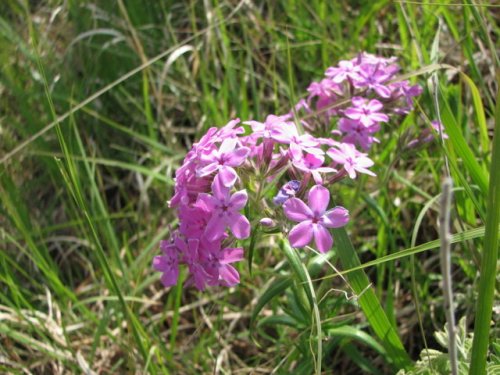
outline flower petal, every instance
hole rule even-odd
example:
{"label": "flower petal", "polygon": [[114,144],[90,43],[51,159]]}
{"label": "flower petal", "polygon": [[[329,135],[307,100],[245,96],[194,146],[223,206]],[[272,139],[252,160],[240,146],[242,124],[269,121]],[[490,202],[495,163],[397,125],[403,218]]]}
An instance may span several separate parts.
{"label": "flower petal", "polygon": [[213,162],[197,170],[196,173],[198,177],[203,177],[211,174],[219,169],[219,164],[215,162]]}
{"label": "flower petal", "polygon": [[177,267],[173,267],[168,270],[169,271],[164,272],[160,279],[163,285],[166,287],[172,286],[176,284],[177,282],[178,277],[179,273],[179,269]]}
{"label": "flower petal", "polygon": [[248,196],[246,190],[242,190],[237,192],[232,195],[229,201],[232,210],[237,211],[241,210],[246,204],[248,199]]}
{"label": "flower petal", "polygon": [[225,138],[220,146],[219,151],[220,154],[224,154],[232,152],[235,148],[238,141],[236,138]]}
{"label": "flower petal", "polygon": [[[249,237],[250,233],[250,224],[248,220],[244,215],[235,213],[236,214],[228,216],[229,222],[227,223],[231,229],[234,236],[238,239],[243,239]],[[208,225],[207,228],[208,230]]]}
{"label": "flower petal", "polygon": [[294,221],[299,222],[313,218],[313,214],[309,207],[301,200],[297,198],[290,198],[283,204],[285,216],[290,220]]}
{"label": "flower petal", "polygon": [[230,187],[229,187],[225,185],[223,180],[222,179],[221,173],[220,173],[218,174],[217,174],[213,181],[211,186],[213,194],[217,200],[221,202],[225,202],[228,200]]}
{"label": "flower petal", "polygon": [[331,228],[338,228],[343,226],[347,224],[349,220],[349,211],[343,207],[339,206],[326,212],[322,217],[321,224],[326,227]]}
{"label": "flower petal", "polygon": [[214,215],[209,221],[205,230],[205,235],[208,240],[209,241],[213,241],[223,236],[226,226],[223,220],[219,217]]}
{"label": "flower petal", "polygon": [[243,248],[225,248],[222,252],[222,258],[220,259],[220,263],[223,264],[227,264],[237,262],[243,260],[244,255],[243,252]]}
{"label": "flower petal", "polygon": [[250,149],[247,147],[240,147],[232,152],[229,156],[229,157],[225,163],[225,165],[231,166],[234,167],[241,165],[243,163],[250,152]]}
{"label": "flower petal", "polygon": [[332,147],[327,151],[327,155],[336,163],[341,164],[345,164],[346,162],[346,156],[344,152],[336,148]]}
{"label": "flower petal", "polygon": [[327,208],[329,203],[330,195],[329,191],[324,187],[320,185],[314,185],[310,190],[308,196],[308,203],[310,208],[316,216],[321,216],[325,212]]}
{"label": "flower petal", "polygon": [[312,220],[303,221],[292,228],[292,229],[289,233],[289,239],[291,246],[296,247],[303,247],[310,243],[312,239],[313,235]]}
{"label": "flower petal", "polygon": [[153,259],[153,268],[158,271],[164,272],[164,270],[168,269],[169,266],[168,265],[166,261],[166,257],[164,256],[155,256]]}
{"label": "flower petal", "polygon": [[229,265],[225,265],[219,268],[219,274],[221,278],[226,286],[233,286],[239,283],[240,281],[240,277],[238,272],[233,266]]}
{"label": "flower petal", "polygon": [[317,248],[320,252],[325,253],[329,251],[332,247],[333,241],[332,237],[327,228],[324,227],[320,224],[313,224],[313,231],[315,242]]}
{"label": "flower petal", "polygon": [[228,166],[223,166],[221,167],[220,167],[218,175],[222,183],[225,187],[230,188],[234,185],[238,177],[236,172],[232,167]]}
{"label": "flower petal", "polygon": [[195,206],[205,210],[206,211],[210,211],[214,209],[216,205],[219,201],[211,195],[206,193],[203,193],[199,194],[198,199]]}

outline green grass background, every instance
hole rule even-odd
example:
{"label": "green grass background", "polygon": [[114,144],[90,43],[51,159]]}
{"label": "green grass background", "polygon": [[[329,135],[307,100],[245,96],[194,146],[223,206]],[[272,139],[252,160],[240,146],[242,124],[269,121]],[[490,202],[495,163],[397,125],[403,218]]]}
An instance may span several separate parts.
{"label": "green grass background", "polygon": [[[401,363],[381,344],[353,294],[362,294],[350,277],[363,268],[390,324],[414,360],[426,346],[442,350],[433,335],[445,325],[437,240],[438,193],[448,167],[454,182],[452,269],[456,317],[464,317],[472,331],[476,314],[498,320],[497,270],[500,156],[492,157],[493,140],[498,86],[499,7],[492,2],[419,1],[415,2],[377,1],[145,1],[7,0],[0,2],[0,369],[5,372],[64,373],[311,373],[321,367],[328,373],[392,373]],[[279,246],[268,237],[252,250],[252,273],[245,261],[239,265],[242,283],[236,288],[197,292],[181,285],[165,290],[150,265],[160,240],[167,237],[176,219],[166,203],[173,191],[173,174],[188,148],[209,126],[223,125],[233,118],[263,120],[268,113],[286,113],[312,80],[319,80],[328,67],[361,51],[398,57],[404,72],[425,88],[413,113],[386,126],[380,133],[381,143],[372,150],[377,178],[364,177],[337,190],[335,200],[353,212],[347,232],[361,262],[344,267],[349,285],[321,259],[302,254],[305,272]],[[440,116],[451,139],[443,146],[439,140],[416,150],[404,145]],[[489,319],[484,319],[478,348],[499,336],[497,328],[487,331]],[[482,256],[489,258],[486,281],[479,281]],[[335,265],[343,253],[334,249],[328,260]]]}

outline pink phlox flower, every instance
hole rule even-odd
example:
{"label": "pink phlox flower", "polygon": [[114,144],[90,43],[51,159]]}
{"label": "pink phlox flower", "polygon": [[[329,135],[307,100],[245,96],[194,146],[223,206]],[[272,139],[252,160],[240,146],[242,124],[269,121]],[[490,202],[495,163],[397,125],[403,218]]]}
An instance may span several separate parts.
{"label": "pink phlox flower", "polygon": [[405,99],[404,100],[405,105],[402,107],[398,107],[394,108],[394,112],[398,114],[406,114],[410,112],[413,108],[414,102],[413,98],[420,95],[423,91],[420,85],[412,85],[407,81],[402,81],[400,82],[396,82],[389,85],[392,91],[391,99],[396,100],[399,98]]}
{"label": "pink phlox flower", "polygon": [[342,95],[342,90],[340,86],[331,79],[326,78],[318,82],[312,82],[307,89],[309,93],[308,99],[309,101],[314,97],[325,98],[336,98],[337,95]]}
{"label": "pink phlox flower", "polygon": [[210,285],[234,286],[240,282],[240,277],[238,271],[230,264],[243,260],[243,248],[227,248],[221,249],[220,242],[216,241],[214,246],[210,243],[208,243],[204,250],[204,263],[206,272],[211,276]]}
{"label": "pink phlox flower", "polygon": [[363,173],[373,176],[376,176],[373,172],[367,169],[368,168],[374,165],[374,163],[371,159],[367,157],[367,154],[359,152],[354,145],[347,143],[338,143],[337,146],[331,148],[327,151],[327,155],[337,164],[342,164],[351,179],[356,179],[356,172]]}
{"label": "pink phlox flower", "polygon": [[235,183],[238,177],[234,167],[240,166],[245,160],[250,152],[249,147],[237,147],[238,143],[239,143],[237,138],[225,138],[222,142],[218,150],[214,150],[207,154],[202,154],[200,159],[205,165],[201,167],[197,170],[197,176],[202,177],[210,175],[216,172],[220,175],[224,186],[228,187],[232,187]]}
{"label": "pink phlox flower", "polygon": [[179,271],[178,265],[179,263],[179,251],[175,244],[169,241],[162,240],[160,243],[160,247],[164,255],[155,256],[153,260],[153,265],[154,269],[163,273],[161,277],[161,281],[164,286],[168,287],[176,284],[178,279]]}
{"label": "pink phlox flower", "polygon": [[[318,98],[316,102],[316,110],[320,111],[333,105],[337,100],[337,96],[342,94],[342,90],[340,86],[329,78],[325,78],[319,82],[313,82],[306,91],[309,91],[309,95],[307,99],[310,103],[316,96]],[[337,110],[335,108],[331,108],[321,112],[322,115],[326,117],[327,119],[337,114]]]}
{"label": "pink phlox flower", "polygon": [[311,174],[316,184],[322,184],[323,180],[321,174],[322,173],[332,173],[336,172],[336,169],[327,166],[323,166],[325,159],[324,155],[306,154],[303,158],[293,161],[293,166],[305,173]]}
{"label": "pink phlox flower", "polygon": [[439,134],[442,134],[443,139],[447,139],[449,138],[447,134],[444,131],[444,126],[437,120],[433,120],[435,121],[431,121],[431,125],[434,130]]}
{"label": "pink phlox flower", "polygon": [[205,289],[206,285],[210,282],[210,276],[204,268],[203,259],[200,250],[200,239],[187,239],[187,242],[180,238],[175,238],[175,245],[179,250],[182,255],[182,262],[187,265],[190,273],[190,276],[186,282],[186,286],[192,285],[194,284],[197,289],[201,291]]}
{"label": "pink phlox flower", "polygon": [[[320,137],[316,138],[321,145],[332,146],[336,145],[337,143],[334,139],[330,138],[329,138]],[[340,134],[342,133],[335,130],[332,130],[331,134],[335,134],[335,132],[338,132],[338,135],[342,135]]]}
{"label": "pink phlox flower", "polygon": [[242,126],[235,127],[240,123],[240,119],[237,118],[230,121],[224,126],[217,131],[216,136],[216,140],[219,141],[223,141],[226,139],[231,138],[235,138],[242,134],[244,134],[245,130]]}
{"label": "pink phlox flower", "polygon": [[186,170],[184,174],[175,178],[175,194],[169,202],[169,207],[174,208],[178,207],[181,205],[188,205],[196,202],[198,194],[210,191],[211,183],[211,179],[207,177],[198,178],[193,170]]}
{"label": "pink phlox flower", "polygon": [[179,232],[187,238],[200,238],[203,234],[210,219],[211,213],[203,207],[193,205],[191,206],[183,205],[178,208],[179,224]]}
{"label": "pink phlox flower", "polygon": [[328,228],[336,228],[344,226],[349,220],[349,213],[344,207],[336,207],[327,211],[330,198],[330,194],[327,188],[320,185],[315,185],[310,190],[308,196],[308,205],[298,198],[291,198],[284,203],[284,211],[285,215],[288,219],[300,223],[293,227],[289,233],[289,240],[291,245],[298,248],[306,246],[314,239],[317,248],[320,252],[324,253],[330,250],[333,244],[333,240]]}
{"label": "pink phlox flower", "polygon": [[289,144],[289,151],[292,159],[294,158],[298,159],[302,157],[302,152],[305,152],[315,154],[323,154],[324,152],[319,148],[320,144],[316,138],[309,134],[305,134],[299,135],[296,125],[292,123],[290,126],[273,129],[272,134],[272,138],[276,141],[282,144]]}
{"label": "pink phlox flower", "polygon": [[348,78],[352,78],[352,76],[356,73],[359,68],[358,64],[352,61],[345,60],[344,61],[340,61],[336,67],[330,67],[325,71],[325,76],[331,79],[334,83],[338,83],[342,82]]}
{"label": "pink phlox flower", "polygon": [[374,65],[372,64],[362,64],[356,74],[353,75],[353,85],[357,88],[362,88],[366,87],[369,91],[374,90],[377,94],[383,98],[389,98],[391,95],[391,91],[384,83],[391,79],[393,75],[393,69],[387,69],[383,67],[379,64]]}
{"label": "pink phlox flower", "polygon": [[359,144],[364,150],[368,150],[374,142],[378,143],[379,141],[377,138],[373,137],[373,134],[380,130],[380,125],[376,123],[370,126],[365,126],[359,121],[344,118],[339,119],[339,129],[344,135],[342,141],[346,143]]}
{"label": "pink phlox flower", "polygon": [[359,121],[363,125],[368,127],[377,123],[382,122],[386,122],[390,119],[386,114],[381,112],[383,106],[381,102],[375,99],[369,100],[359,97],[353,97],[351,101],[354,106],[347,108],[344,112],[345,116],[353,120]]}
{"label": "pink phlox flower", "polygon": [[230,190],[220,181],[221,179],[216,177],[212,185],[212,191],[213,195],[207,194],[200,194],[196,204],[211,212],[211,217],[205,230],[205,236],[209,241],[213,241],[224,235],[225,229],[229,227],[234,236],[239,239],[247,238],[250,234],[250,224],[247,218],[238,212],[246,205],[248,198],[246,190],[241,190],[231,195]]}
{"label": "pink phlox flower", "polygon": [[[201,138],[198,142],[193,145],[192,150],[197,156],[198,154],[202,152],[210,149],[214,147],[214,145],[217,140],[217,134],[219,130],[219,129],[215,127],[212,127],[208,129],[208,131]],[[188,159],[189,161],[189,157],[187,157]]]}
{"label": "pink phlox flower", "polygon": [[382,57],[369,53],[365,52],[362,52],[358,54],[358,56],[354,59],[359,64],[367,63],[377,65],[375,64],[380,64],[384,66],[386,66],[394,63],[397,61],[397,57],[392,57],[388,58]]}
{"label": "pink phlox flower", "polygon": [[251,121],[247,121],[243,123],[250,125],[254,134],[266,139],[270,139],[273,129],[281,127],[288,127],[294,124],[289,121],[291,117],[289,114],[285,115],[277,116],[272,114],[267,116],[265,122]]}
{"label": "pink phlox flower", "polygon": [[253,133],[243,136],[239,137],[238,139],[240,147],[247,147],[249,150],[249,154],[248,152],[247,158],[253,158],[253,156],[257,154],[253,149],[253,148],[258,147],[258,144],[261,138],[257,135]]}

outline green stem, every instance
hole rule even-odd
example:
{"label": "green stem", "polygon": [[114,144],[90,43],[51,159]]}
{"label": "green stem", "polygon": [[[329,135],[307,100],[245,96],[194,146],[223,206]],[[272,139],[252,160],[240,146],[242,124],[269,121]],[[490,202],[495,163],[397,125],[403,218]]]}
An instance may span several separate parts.
{"label": "green stem", "polygon": [[486,361],[488,349],[490,325],[494,299],[496,272],[499,246],[498,237],[498,229],[500,221],[500,90],[497,96],[496,115],[496,122],[493,143],[492,159],[490,169],[490,178],[485,231],[484,247],[480,272],[479,289],[479,293],[476,305],[476,312],[474,328],[474,334],[470,369],[468,374],[475,375],[481,375],[486,373]]}

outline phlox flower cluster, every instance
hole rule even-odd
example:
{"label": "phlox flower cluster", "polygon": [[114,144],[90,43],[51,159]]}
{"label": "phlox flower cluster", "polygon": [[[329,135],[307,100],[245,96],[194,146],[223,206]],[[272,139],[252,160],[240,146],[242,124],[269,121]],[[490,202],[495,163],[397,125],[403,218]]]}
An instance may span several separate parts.
{"label": "phlox flower cluster", "polygon": [[421,88],[406,81],[398,81],[396,75],[400,69],[395,58],[384,58],[361,52],[355,59],[340,62],[337,66],[328,68],[323,79],[310,85],[307,98],[302,99],[291,112],[280,115],[268,115],[263,121],[234,119],[220,129],[212,127],[189,151],[175,177],[175,192],[168,205],[177,212],[179,224],[168,239],[161,242],[162,255],[156,256],[153,262],[154,268],[162,273],[161,281],[167,287],[177,283],[181,263],[190,272],[186,283],[202,290],[209,286],[234,286],[241,280],[233,264],[245,258],[241,242],[251,235],[252,225],[261,225],[265,228],[273,227],[273,232],[283,232],[293,247],[302,248],[312,243],[319,252],[327,252],[333,247],[333,239],[329,229],[341,227],[349,222],[349,211],[342,206],[329,207],[331,186],[345,178],[355,179],[360,174],[376,175],[369,169],[375,164],[368,156],[368,152],[377,139],[375,135],[392,116],[406,114],[412,109],[414,97],[421,93]]}

